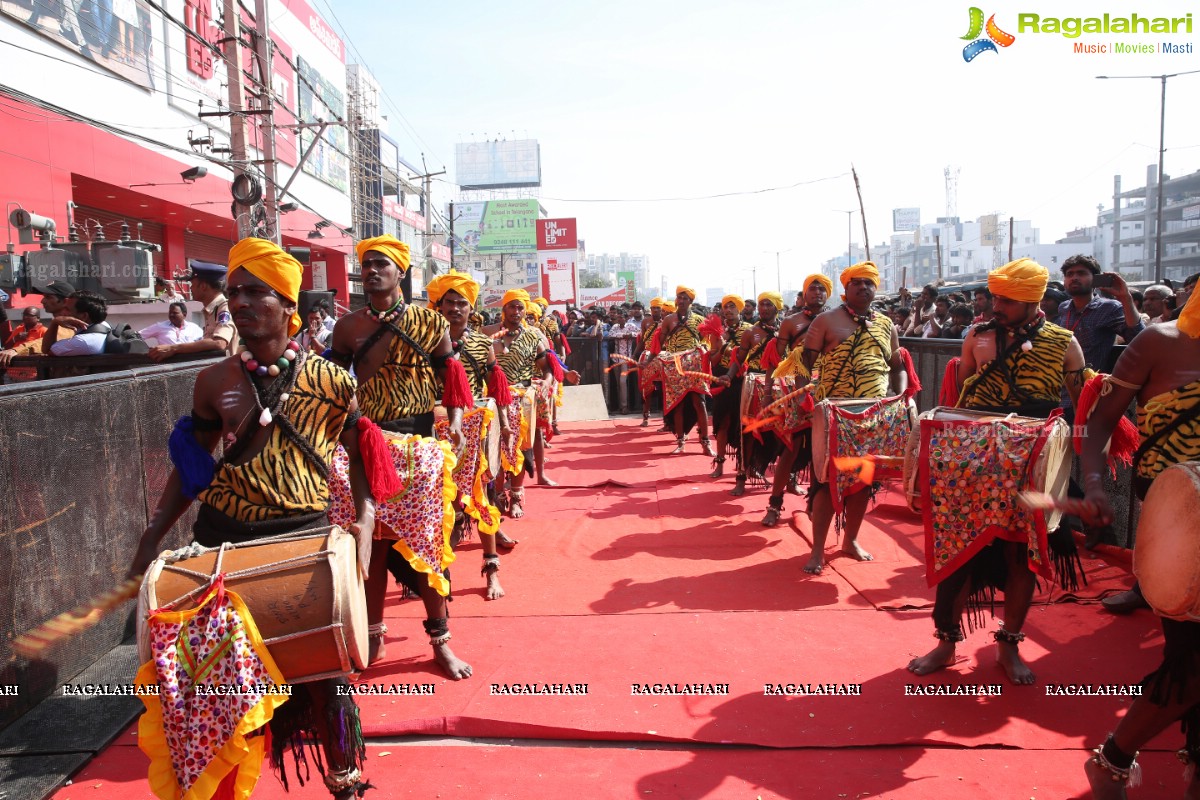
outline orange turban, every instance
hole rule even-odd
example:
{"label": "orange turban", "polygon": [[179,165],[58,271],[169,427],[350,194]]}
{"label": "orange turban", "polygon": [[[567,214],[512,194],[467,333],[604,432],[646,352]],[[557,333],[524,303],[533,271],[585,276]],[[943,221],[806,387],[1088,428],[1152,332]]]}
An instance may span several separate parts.
{"label": "orange turban", "polygon": [[535,320],[540,320],[543,313],[541,308],[536,301],[528,303],[525,307],[526,316],[533,316]]}
{"label": "orange turban", "polygon": [[661,297],[654,297],[649,303],[650,308],[661,308],[664,302]]}
{"label": "orange turban", "polygon": [[759,294],[758,299],[759,302],[766,300],[773,304],[777,310],[782,310],[784,306],[784,302],[781,295],[778,292],[766,291]]}
{"label": "orange turban", "polygon": [[1045,294],[1049,278],[1048,270],[1029,258],[1020,258],[994,270],[988,275],[988,287],[992,294],[1025,303],[1039,303]]}
{"label": "orange turban", "polygon": [[358,259],[360,264],[368,251],[374,250],[386,256],[394,262],[402,272],[407,270],[411,262],[410,250],[409,246],[390,235],[384,235],[360,241],[356,248]]}
{"label": "orange turban", "polygon": [[880,276],[876,265],[870,261],[865,261],[849,267],[841,272],[840,281],[844,289],[847,287],[850,281],[856,278],[865,278],[871,280],[877,288],[880,283]]}
{"label": "orange turban", "polygon": [[543,309],[548,308],[549,302],[546,298],[543,297],[533,298],[533,303],[537,304]]}
{"label": "orange turban", "polygon": [[1177,319],[1177,328],[1191,338],[1200,338],[1200,303],[1197,299],[1200,293],[1194,286],[1192,292]]}
{"label": "orange turban", "polygon": [[[271,241],[250,237],[240,241],[229,251],[229,270],[228,277],[232,278],[238,269],[244,269],[295,305],[298,301],[303,269],[299,261]],[[288,336],[294,335],[301,329],[302,325],[299,313],[294,310],[288,324]]]}
{"label": "orange turban", "polygon": [[678,285],[676,291],[676,297],[680,294],[687,294],[691,300],[695,300],[696,296],[696,291],[688,287],[682,285]]}
{"label": "orange turban", "polygon": [[478,298],[480,286],[469,274],[452,271],[436,277],[427,285],[426,290],[431,307],[435,307],[448,291],[454,291],[463,297],[474,307]]}
{"label": "orange turban", "polygon": [[826,275],[817,273],[808,276],[804,279],[803,286],[803,291],[807,292],[808,288],[815,282],[821,284],[825,289],[827,295],[832,295],[833,291],[833,283]]}
{"label": "orange turban", "polygon": [[501,307],[505,306],[514,300],[519,300],[527,307],[532,303],[527,291],[522,289],[510,289],[502,296]]}
{"label": "orange turban", "polygon": [[676,313],[677,309],[676,305],[673,301],[665,300],[661,303],[661,308],[663,312],[669,314]]}
{"label": "orange turban", "polygon": [[720,306],[722,310],[727,303],[734,303],[740,312],[743,307],[743,301],[741,297],[736,295],[731,294],[725,296],[721,299]]}

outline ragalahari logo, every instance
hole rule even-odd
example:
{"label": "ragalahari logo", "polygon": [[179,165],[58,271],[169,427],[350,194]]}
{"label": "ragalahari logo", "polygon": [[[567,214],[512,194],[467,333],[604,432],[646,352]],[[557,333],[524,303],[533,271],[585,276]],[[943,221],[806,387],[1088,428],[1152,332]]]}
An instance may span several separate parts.
{"label": "ragalahari logo", "polygon": [[[967,34],[960,38],[967,40],[973,40],[963,48],[963,57],[966,62],[970,62],[979,55],[985,52],[998,52],[997,45],[1001,47],[1009,47],[1015,40],[1014,36],[1001,30],[996,24],[994,14],[988,18],[985,26],[983,11],[977,7],[969,8],[970,26]],[[981,33],[986,32],[988,38],[980,38]]]}

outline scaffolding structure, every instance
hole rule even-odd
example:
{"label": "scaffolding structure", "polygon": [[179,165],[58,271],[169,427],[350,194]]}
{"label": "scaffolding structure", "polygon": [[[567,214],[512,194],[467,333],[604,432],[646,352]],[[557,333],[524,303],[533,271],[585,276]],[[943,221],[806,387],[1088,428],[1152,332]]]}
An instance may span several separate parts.
{"label": "scaffolding structure", "polygon": [[[383,235],[383,172],[380,154],[381,143],[380,86],[362,65],[347,65],[348,113],[348,125],[351,150],[350,168],[351,215],[354,237],[359,240]],[[356,253],[351,252],[350,291],[352,295],[362,295],[361,272]]]}

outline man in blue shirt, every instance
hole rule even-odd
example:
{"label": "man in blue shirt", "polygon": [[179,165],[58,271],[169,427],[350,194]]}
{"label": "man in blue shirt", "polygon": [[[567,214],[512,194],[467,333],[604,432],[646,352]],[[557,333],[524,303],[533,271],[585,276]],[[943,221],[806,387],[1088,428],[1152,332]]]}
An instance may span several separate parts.
{"label": "man in blue shirt", "polygon": [[1065,260],[1062,266],[1065,286],[1069,299],[1060,304],[1058,324],[1072,331],[1082,347],[1087,366],[1098,371],[1105,371],[1117,335],[1121,336],[1126,344],[1145,327],[1125,281],[1119,274],[1113,273],[1113,283],[1110,291],[1115,299],[1109,299],[1093,295],[1093,279],[1102,272],[1098,263],[1092,256],[1076,255]]}
{"label": "man in blue shirt", "polygon": [[108,332],[110,328],[105,321],[107,316],[107,303],[103,296],[87,291],[80,290],[71,294],[66,301],[65,316],[56,317],[50,327],[63,326],[72,328],[77,332],[73,337],[53,343],[50,347],[50,353],[55,356],[97,355],[103,354]]}

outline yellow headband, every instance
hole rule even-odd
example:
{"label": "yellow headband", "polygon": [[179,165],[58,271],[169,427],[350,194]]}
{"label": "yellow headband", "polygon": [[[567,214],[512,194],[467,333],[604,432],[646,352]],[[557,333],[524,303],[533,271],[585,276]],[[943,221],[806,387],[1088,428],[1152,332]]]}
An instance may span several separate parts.
{"label": "yellow headband", "polygon": [[1188,299],[1177,319],[1177,328],[1192,338],[1200,338],[1200,302],[1196,299],[1200,296],[1200,292],[1194,286]]}
{"label": "yellow headband", "polygon": [[511,302],[515,300],[519,300],[526,306],[530,305],[531,301],[527,291],[523,289],[510,289],[502,296],[501,307],[506,306]]}
{"label": "yellow headband", "polygon": [[805,278],[803,284],[803,291],[806,292],[813,283],[818,283],[824,287],[827,295],[832,295],[833,289],[833,284],[831,280],[823,274],[812,274]]}
{"label": "yellow headband", "polygon": [[480,290],[479,284],[468,274],[455,271],[437,276],[427,285],[426,290],[431,308],[436,306],[448,291],[454,291],[466,299],[473,308],[476,304]]}
{"label": "yellow headband", "polygon": [[736,305],[739,312],[743,306],[743,301],[741,297],[733,294],[724,296],[721,300],[720,307],[723,309],[725,305],[732,302]]}
{"label": "yellow headband", "polygon": [[390,235],[384,235],[360,241],[356,248],[358,258],[360,265],[368,251],[374,250],[386,256],[393,261],[402,272],[407,270],[411,262],[409,246]]}
{"label": "yellow headband", "polygon": [[691,300],[695,300],[696,296],[695,290],[685,286],[679,285],[676,290],[676,297],[680,294],[686,294]]}
{"label": "yellow headband", "polygon": [[994,270],[988,275],[988,287],[992,294],[1004,297],[1018,302],[1029,303],[1039,303],[1045,294],[1049,278],[1048,270],[1029,258],[1020,258]]}
{"label": "yellow headband", "polygon": [[759,294],[758,299],[759,302],[766,300],[776,307],[777,310],[782,310],[784,306],[784,302],[781,295],[776,292],[766,291]]}
{"label": "yellow headband", "polygon": [[[228,277],[232,278],[238,269],[244,269],[277,292],[293,304],[297,304],[303,269],[297,260],[271,241],[252,237],[240,241],[229,251],[229,270]],[[288,336],[294,335],[303,327],[298,312],[294,311],[288,323]]]}
{"label": "yellow headband", "polygon": [[865,261],[849,267],[842,272],[840,276],[840,281],[844,289],[847,287],[850,281],[856,278],[865,278],[871,280],[877,288],[880,282],[880,278],[878,270],[875,264],[870,261]]}

